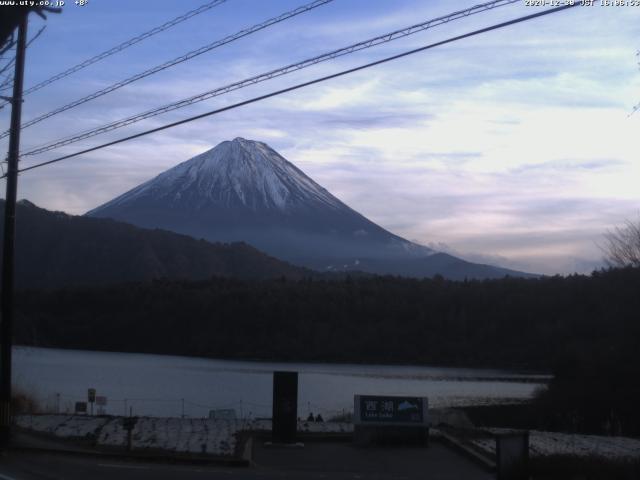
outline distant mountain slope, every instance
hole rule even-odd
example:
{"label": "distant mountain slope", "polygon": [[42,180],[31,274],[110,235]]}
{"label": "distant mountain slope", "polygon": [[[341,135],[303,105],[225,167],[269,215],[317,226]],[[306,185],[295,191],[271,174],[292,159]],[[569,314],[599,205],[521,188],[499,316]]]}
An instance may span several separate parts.
{"label": "distant mountain slope", "polygon": [[438,257],[431,258],[435,251],[397,236],[372,222],[343,203],[264,143],[237,138],[219,144],[214,148],[174,167],[116,198],[88,212],[87,216],[112,218],[148,228],[156,227],[215,241],[244,241],[269,254],[287,261],[319,270],[341,270],[335,265],[355,265],[358,270],[414,276],[432,276],[435,272],[451,278],[495,278],[507,275],[527,275],[491,266],[478,267],[447,255],[445,261]]}
{"label": "distant mountain slope", "polygon": [[[325,268],[324,271],[343,272],[367,272],[371,274],[404,276],[414,278],[433,277],[440,274],[450,280],[481,279],[498,279],[506,276],[527,278],[538,277],[537,275],[501,268],[485,264],[479,264],[466,261],[446,253],[438,252],[427,257],[404,259],[372,259],[362,258],[350,264],[343,264],[339,258],[329,264],[329,268]],[[309,268],[314,268],[314,264],[309,264]],[[319,264],[315,267],[320,268]]]}
{"label": "distant mountain slope", "polygon": [[[268,256],[245,244],[214,244],[171,232],[159,230],[148,230],[113,220],[73,216],[60,212],[46,211],[24,200],[18,203],[17,211],[16,256],[16,281],[18,288],[44,288],[78,285],[95,285],[162,278],[198,280],[209,278],[215,275],[258,279],[284,276],[299,278],[305,274],[304,270]],[[4,212],[5,201],[0,199],[0,215]]]}

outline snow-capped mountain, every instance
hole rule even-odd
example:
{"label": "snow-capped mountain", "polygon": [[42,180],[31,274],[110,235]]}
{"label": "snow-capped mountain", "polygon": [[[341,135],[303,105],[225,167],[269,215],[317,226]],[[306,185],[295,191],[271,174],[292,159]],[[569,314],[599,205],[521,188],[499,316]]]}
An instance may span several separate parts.
{"label": "snow-capped mountain", "polygon": [[167,206],[201,210],[212,206],[244,209],[252,211],[273,210],[285,213],[305,207],[327,208],[337,210],[347,208],[344,204],[264,143],[237,138],[232,141],[225,141],[214,148],[180,164],[99,208],[111,208],[120,205],[150,199],[163,202]]}
{"label": "snow-capped mountain", "polygon": [[[214,148],[174,167],[86,214],[95,217],[109,217],[144,227],[165,229],[213,241],[244,241],[278,258],[319,269],[360,269],[384,273],[403,273],[399,265],[411,262],[411,275],[415,276],[416,264],[431,263],[428,257],[442,257],[429,248],[408,241],[380,227],[346,205],[271,148],[264,143],[237,138],[219,144]],[[482,266],[497,271],[473,276],[504,276],[503,270],[494,267]],[[424,275],[439,273],[447,276],[446,272],[435,272],[428,268]],[[445,256],[458,262],[467,263],[450,256]]]}

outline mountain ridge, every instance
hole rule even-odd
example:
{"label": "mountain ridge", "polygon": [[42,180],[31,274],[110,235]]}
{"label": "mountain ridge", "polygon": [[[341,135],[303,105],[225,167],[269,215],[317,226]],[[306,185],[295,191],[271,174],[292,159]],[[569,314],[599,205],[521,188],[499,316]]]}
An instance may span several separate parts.
{"label": "mountain ridge", "polygon": [[[16,224],[16,284],[18,288],[54,288],[91,285],[103,285],[168,278],[174,280],[204,280],[218,275],[246,279],[265,279],[283,276],[294,279],[303,278],[312,272],[271,257],[244,243],[228,244],[212,243],[169,231],[144,229],[115,220],[69,215],[63,212],[45,210],[26,200],[20,200],[17,205]],[[0,215],[4,212],[5,201],[0,198]]]}

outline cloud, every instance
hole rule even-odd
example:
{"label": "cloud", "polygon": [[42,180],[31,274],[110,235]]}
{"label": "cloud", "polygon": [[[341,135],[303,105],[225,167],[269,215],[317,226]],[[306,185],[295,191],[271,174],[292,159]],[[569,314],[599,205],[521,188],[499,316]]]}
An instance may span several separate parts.
{"label": "cloud", "polygon": [[[470,39],[238,109],[21,175],[20,194],[45,207],[80,214],[226,139],[242,136],[266,141],[352,207],[393,232],[426,244],[439,241],[465,258],[541,273],[588,271],[602,256],[595,244],[605,230],[636,214],[640,200],[637,186],[640,175],[640,115],[627,116],[640,96],[640,77],[636,56],[639,9],[579,8]],[[128,87],[24,131],[23,144],[25,148],[136,113],[376,35],[453,11],[452,2],[400,0],[393,2],[348,1],[330,5]],[[154,42],[139,47],[26,98],[24,120],[202,44],[285,10],[289,4],[248,1],[243,12],[223,8],[167,33],[161,48]],[[101,143],[351,67],[532,11],[519,4],[478,15],[244,89],[25,161],[24,166]],[[180,2],[150,14],[128,7],[137,23],[128,23],[107,3],[94,7],[103,15],[77,24],[77,11],[48,27],[50,41],[30,48],[28,84],[57,70],[139,30],[144,25],[180,14]],[[85,36],[82,48],[75,48],[78,27]],[[112,39],[90,32],[103,32],[114,30]],[[8,121],[8,109],[0,110],[0,120]],[[473,2],[460,2],[455,8],[471,6]]]}

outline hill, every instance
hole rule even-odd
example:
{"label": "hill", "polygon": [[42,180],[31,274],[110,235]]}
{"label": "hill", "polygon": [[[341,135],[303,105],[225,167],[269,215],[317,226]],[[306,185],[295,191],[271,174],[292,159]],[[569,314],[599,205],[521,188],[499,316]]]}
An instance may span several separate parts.
{"label": "hill", "polygon": [[[197,240],[191,237],[157,229],[149,230],[113,220],[69,215],[62,212],[52,212],[38,207],[23,199],[17,204],[16,227],[16,288],[55,288],[65,286],[102,285],[134,281],[145,281],[162,278],[198,280],[218,276],[226,276],[249,279],[263,279],[284,276],[298,279],[309,272],[268,256],[244,243],[223,244]],[[0,200],[0,214],[4,213],[5,200]],[[0,221],[0,232],[4,229]]]}

